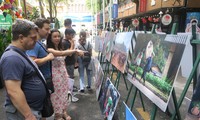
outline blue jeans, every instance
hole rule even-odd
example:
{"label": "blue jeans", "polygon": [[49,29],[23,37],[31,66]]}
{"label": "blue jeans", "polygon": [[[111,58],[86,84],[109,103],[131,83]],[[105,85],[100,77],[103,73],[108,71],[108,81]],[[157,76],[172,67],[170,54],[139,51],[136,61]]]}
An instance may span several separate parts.
{"label": "blue jeans", "polygon": [[84,64],[81,58],[82,57],[78,57],[78,60],[77,58],[79,65],[79,69],[78,67],[79,74],[80,88],[80,90],[83,90],[85,86],[84,81],[85,81],[84,78],[84,70],[86,69],[87,78],[88,82],[88,86],[92,87],[91,86],[91,70],[88,69],[88,64]]}
{"label": "blue jeans", "polygon": [[[24,120],[24,116],[12,105],[9,105],[5,106],[5,108],[6,116],[7,120]],[[37,120],[41,120],[42,116],[41,117],[41,113],[42,112],[38,111],[31,109],[31,110],[33,114],[36,118]]]}

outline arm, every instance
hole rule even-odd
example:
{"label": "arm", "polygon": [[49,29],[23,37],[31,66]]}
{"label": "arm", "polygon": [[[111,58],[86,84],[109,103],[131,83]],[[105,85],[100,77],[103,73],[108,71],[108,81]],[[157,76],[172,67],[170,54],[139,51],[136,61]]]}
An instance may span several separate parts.
{"label": "arm", "polygon": [[48,50],[47,51],[51,53],[55,56],[67,56],[77,52],[77,50],[66,50],[62,51],[53,49],[52,48],[48,48]]}
{"label": "arm", "polygon": [[54,55],[51,53],[49,53],[46,57],[40,58],[32,57],[34,56],[31,57],[38,66],[40,66],[44,64],[49,61],[53,60],[54,59]]}
{"label": "arm", "polygon": [[5,84],[7,92],[13,104],[25,118],[25,120],[36,120],[35,116],[32,113],[30,108],[27,103],[25,96],[21,88],[21,81],[13,80],[5,80]]}

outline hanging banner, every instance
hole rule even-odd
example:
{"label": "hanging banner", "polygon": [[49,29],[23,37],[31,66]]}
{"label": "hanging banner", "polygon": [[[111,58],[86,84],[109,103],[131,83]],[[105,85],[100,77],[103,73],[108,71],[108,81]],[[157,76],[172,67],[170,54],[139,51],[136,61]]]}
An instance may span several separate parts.
{"label": "hanging banner", "polygon": [[139,12],[146,12],[147,0],[140,0],[139,7]]}
{"label": "hanging banner", "polygon": [[118,4],[113,4],[112,11],[112,18],[114,19],[118,18]]}

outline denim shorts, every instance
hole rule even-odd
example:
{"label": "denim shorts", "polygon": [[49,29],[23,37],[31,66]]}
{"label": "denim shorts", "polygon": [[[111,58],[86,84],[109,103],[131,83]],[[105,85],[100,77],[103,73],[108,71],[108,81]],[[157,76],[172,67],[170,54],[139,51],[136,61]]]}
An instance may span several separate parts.
{"label": "denim shorts", "polygon": [[[24,116],[12,105],[6,105],[5,108],[6,116],[7,120],[24,120]],[[41,113],[42,112],[31,109],[32,113],[33,113],[37,120],[41,120],[42,116],[41,117]]]}

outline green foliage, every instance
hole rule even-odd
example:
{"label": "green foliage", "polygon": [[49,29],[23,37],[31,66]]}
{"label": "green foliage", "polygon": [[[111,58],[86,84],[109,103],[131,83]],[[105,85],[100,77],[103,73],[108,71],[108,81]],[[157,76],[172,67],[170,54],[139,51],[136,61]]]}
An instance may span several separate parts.
{"label": "green foliage", "polygon": [[0,35],[0,57],[2,55],[5,49],[11,42],[12,37],[11,34],[11,26],[7,32],[2,32],[1,30]]}
{"label": "green foliage", "polygon": [[[172,82],[168,82],[171,81],[173,81],[166,78],[167,77],[162,78],[162,79],[156,76],[151,73],[151,74],[147,72],[146,75],[146,81],[147,81],[154,86],[154,87],[158,89],[165,94],[169,95],[170,92],[172,87]],[[137,70],[137,74],[141,76],[143,72],[143,69],[140,67],[138,67]],[[129,68],[133,71],[135,70],[135,66],[133,65],[132,64]]]}
{"label": "green foliage", "polygon": [[[102,1],[100,0],[95,1],[97,0],[93,1],[95,0],[86,0],[86,5],[88,9],[92,11],[93,14],[96,14],[96,10],[97,12],[101,10]],[[92,3],[91,4],[91,2],[92,2]],[[92,7],[91,8],[91,6],[92,6]]]}
{"label": "green foliage", "polygon": [[29,16],[28,16],[30,21],[32,21],[40,17],[40,15],[39,11],[37,7],[33,7],[32,12]]}
{"label": "green foliage", "polygon": [[54,28],[56,29],[60,29],[60,26],[59,21],[56,17],[55,19],[55,24]]}

